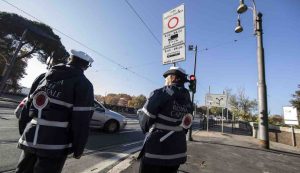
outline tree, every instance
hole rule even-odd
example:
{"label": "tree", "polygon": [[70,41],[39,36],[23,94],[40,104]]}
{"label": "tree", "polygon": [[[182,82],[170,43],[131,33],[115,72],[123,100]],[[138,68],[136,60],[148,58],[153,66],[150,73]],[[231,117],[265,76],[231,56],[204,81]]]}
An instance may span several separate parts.
{"label": "tree", "polygon": [[106,95],[104,99],[105,104],[114,105],[118,105],[119,102],[121,98],[127,101],[132,99],[132,97],[130,95],[122,93],[118,94],[110,93]]}
{"label": "tree", "polygon": [[256,119],[256,116],[254,116],[254,113],[257,109],[257,101],[255,100],[250,100],[248,96],[245,95],[245,91],[244,89],[240,89],[237,95],[235,94],[230,96],[229,101],[230,107],[231,105],[231,110],[234,116],[238,118],[238,119],[242,119],[248,121],[252,121]]}
{"label": "tree", "polygon": [[207,107],[205,106],[201,106],[196,108],[196,112],[202,114],[202,115],[206,115],[207,109]]}
{"label": "tree", "polygon": [[104,97],[100,95],[95,95],[95,99],[99,102],[102,103],[104,103]]}
{"label": "tree", "polygon": [[120,97],[116,94],[110,93],[107,95],[106,94],[105,100],[105,104],[113,105],[117,105],[119,101]]}
{"label": "tree", "polygon": [[211,106],[210,111],[213,115],[217,115],[218,116],[222,114],[222,108],[218,107],[212,107]]}
{"label": "tree", "polygon": [[[0,50],[1,59],[0,64],[1,69],[0,74],[3,74],[4,67],[8,67],[6,63],[13,55],[19,43],[19,41],[24,31],[27,30],[25,38],[21,44],[21,49],[16,59],[15,64],[10,62],[12,66],[12,71],[15,73],[10,73],[8,77],[13,83],[13,88],[18,88],[18,80],[22,78],[25,74],[25,69],[27,65],[27,61],[29,58],[36,57],[44,64],[46,60],[53,52],[53,60],[55,64],[57,63],[64,62],[69,55],[65,48],[62,44],[59,37],[53,31],[48,25],[41,23],[29,20],[18,15],[12,13],[0,12],[0,39],[1,43]],[[8,73],[11,70],[7,70]]]}
{"label": "tree", "polygon": [[284,124],[284,120],[282,116],[280,115],[273,115],[268,118],[269,122],[269,124],[276,125],[280,125]]}
{"label": "tree", "polygon": [[132,97],[132,101],[131,99],[128,103],[129,108],[130,107],[134,107],[136,109],[142,108],[146,101],[147,100],[145,96],[144,95],[140,95],[136,97]]}
{"label": "tree", "polygon": [[[295,91],[295,94],[292,94],[293,99],[291,101],[290,99],[290,103],[293,104],[291,105],[297,108],[298,112],[300,111],[300,90]],[[300,85],[298,85],[299,90],[300,89]]]}

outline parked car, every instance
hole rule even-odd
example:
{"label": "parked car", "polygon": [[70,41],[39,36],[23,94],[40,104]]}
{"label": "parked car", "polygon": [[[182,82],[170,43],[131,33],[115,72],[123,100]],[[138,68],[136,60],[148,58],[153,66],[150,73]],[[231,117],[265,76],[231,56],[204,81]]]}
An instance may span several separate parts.
{"label": "parked car", "polygon": [[[216,116],[212,118],[216,121],[221,121],[222,120],[222,116]],[[226,121],[226,117],[223,116],[223,120]]]}
{"label": "parked car", "polygon": [[[95,100],[94,101],[94,106],[95,110],[90,123],[90,127],[95,128],[103,129],[107,132],[109,133],[113,133],[125,128],[127,122],[126,118],[122,115],[116,112],[110,110],[106,108],[100,103]],[[27,101],[27,97],[20,102],[20,103],[15,110],[15,114],[17,118],[19,118],[22,110]]]}

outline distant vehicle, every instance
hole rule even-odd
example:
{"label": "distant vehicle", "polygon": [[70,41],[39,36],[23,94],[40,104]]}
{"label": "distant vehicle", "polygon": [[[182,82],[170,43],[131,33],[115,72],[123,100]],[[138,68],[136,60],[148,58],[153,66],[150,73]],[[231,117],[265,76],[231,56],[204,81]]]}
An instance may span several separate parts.
{"label": "distant vehicle", "polygon": [[[222,120],[222,116],[217,116],[213,118],[214,120],[221,121]],[[223,117],[224,122],[226,119],[226,117]]]}
{"label": "distant vehicle", "polygon": [[[103,129],[107,132],[110,133],[114,133],[122,129],[124,129],[127,123],[126,118],[122,115],[116,112],[110,110],[106,108],[100,103],[95,100],[94,101],[94,106],[95,110],[90,123],[90,127],[94,128],[98,128]],[[27,101],[27,97],[23,99],[17,107],[14,112],[17,118],[19,119],[21,112],[23,109]]]}

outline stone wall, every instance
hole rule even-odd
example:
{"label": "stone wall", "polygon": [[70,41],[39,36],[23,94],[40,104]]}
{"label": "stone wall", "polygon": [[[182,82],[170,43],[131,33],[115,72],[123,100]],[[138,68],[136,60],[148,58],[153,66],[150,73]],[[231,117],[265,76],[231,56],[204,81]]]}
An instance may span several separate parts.
{"label": "stone wall", "polygon": [[[292,138],[292,135],[291,128],[287,127],[284,127],[270,126],[269,131],[269,140],[272,141],[281,143],[293,146]],[[296,147],[300,148],[300,129],[294,129],[295,135]]]}
{"label": "stone wall", "polygon": [[[277,126],[269,125],[269,140],[275,142],[276,142],[293,146],[292,138],[292,134],[291,127],[281,127]],[[294,129],[294,130],[296,145],[297,148],[300,148],[300,129]],[[252,126],[252,131],[253,137],[257,138],[258,130],[257,124],[255,124],[252,122],[248,123]]]}

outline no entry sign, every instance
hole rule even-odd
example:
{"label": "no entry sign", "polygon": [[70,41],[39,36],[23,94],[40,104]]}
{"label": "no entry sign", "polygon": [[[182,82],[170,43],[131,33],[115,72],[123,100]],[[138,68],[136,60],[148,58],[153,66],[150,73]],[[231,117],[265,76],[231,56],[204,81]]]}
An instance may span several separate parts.
{"label": "no entry sign", "polygon": [[162,49],[162,63],[165,64],[175,63],[176,62],[185,60],[185,23],[184,8],[184,4],[181,5],[163,14],[163,28]]}
{"label": "no entry sign", "polygon": [[184,13],[184,6],[183,4],[163,14],[163,33],[166,33],[177,29],[185,26]]}

